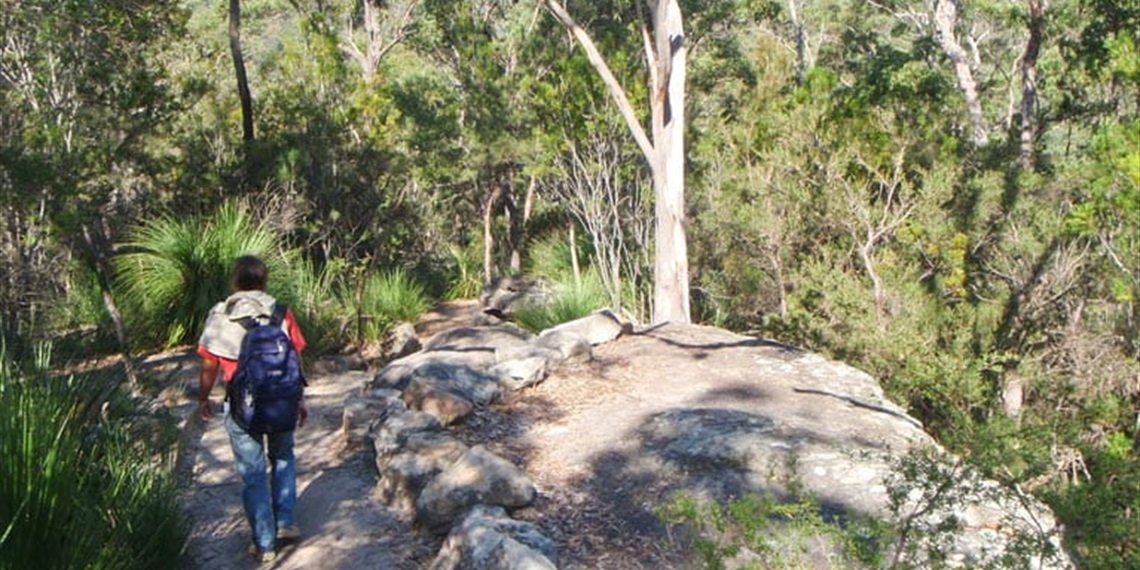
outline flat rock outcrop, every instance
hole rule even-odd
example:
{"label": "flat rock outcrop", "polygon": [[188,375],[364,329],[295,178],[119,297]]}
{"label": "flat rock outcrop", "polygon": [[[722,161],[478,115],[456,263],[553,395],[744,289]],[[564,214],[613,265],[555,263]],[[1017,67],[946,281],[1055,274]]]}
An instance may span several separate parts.
{"label": "flat rock outcrop", "polygon": [[[441,332],[419,352],[389,364],[355,398],[390,398],[405,405],[355,402],[353,419],[345,418],[346,433],[370,433],[375,442],[379,477],[393,502],[416,510],[416,520],[436,532],[456,536],[433,568],[461,568],[459,551],[483,553],[508,546],[532,567],[631,568],[652,567],[662,560],[602,555],[615,541],[643,539],[657,545],[666,535],[656,511],[678,493],[720,503],[749,493],[777,498],[800,494],[812,497],[829,518],[873,517],[914,531],[888,547],[889,554],[922,565],[924,556],[943,555],[951,566],[981,566],[1018,553],[1024,544],[1035,544],[1034,555],[1018,559],[1026,568],[1065,569],[1074,567],[1061,546],[1059,526],[1047,508],[1029,497],[977,477],[942,451],[905,410],[887,399],[875,380],[857,369],[790,346],[707,327],[679,325],[634,328],[605,312],[536,336],[504,324]],[[575,539],[574,508],[605,512],[612,532],[584,546]],[[504,538],[502,533],[458,528],[487,526],[487,510],[528,523],[525,541]],[[498,416],[514,427],[487,433],[486,446],[462,447],[441,434],[452,433],[467,440],[487,422],[482,416]],[[472,404],[458,416],[434,410],[422,393],[446,393]],[[437,422],[419,420],[421,436],[409,436],[407,413],[437,417]],[[535,537],[545,532],[573,555],[561,555]],[[472,533],[489,537],[490,545],[471,546]],[[929,469],[903,469],[908,462],[930,461]],[[419,455],[434,459],[408,472]],[[907,478],[920,471],[932,480]],[[370,409],[377,417],[361,418]]]}

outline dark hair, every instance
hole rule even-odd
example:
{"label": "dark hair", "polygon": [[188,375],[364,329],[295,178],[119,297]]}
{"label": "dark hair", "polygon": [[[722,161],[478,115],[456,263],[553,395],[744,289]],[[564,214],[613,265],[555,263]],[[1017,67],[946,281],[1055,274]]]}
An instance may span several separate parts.
{"label": "dark hair", "polygon": [[246,255],[237,258],[234,263],[231,275],[231,285],[235,291],[264,290],[268,279],[268,270],[265,264],[257,256]]}

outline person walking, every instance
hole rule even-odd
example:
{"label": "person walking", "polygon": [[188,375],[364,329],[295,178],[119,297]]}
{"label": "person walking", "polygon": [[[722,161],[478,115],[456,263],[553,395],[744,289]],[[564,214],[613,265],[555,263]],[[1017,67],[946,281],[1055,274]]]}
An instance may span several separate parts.
{"label": "person walking", "polygon": [[[268,434],[252,433],[238,424],[229,412],[229,398],[223,402],[223,425],[229,437],[237,471],[242,480],[242,499],[244,511],[252,532],[252,541],[247,552],[260,562],[274,561],[278,543],[298,539],[301,535],[295,523],[296,488],[296,462],[294,452],[294,434],[292,430]],[[201,358],[197,415],[205,423],[215,415],[210,396],[220,372],[227,387],[237,371],[240,349],[251,318],[263,322],[272,316],[278,305],[276,299],[265,291],[269,272],[263,261],[254,256],[241,256],[234,261],[231,274],[231,295],[210,310],[196,351]],[[286,309],[281,325],[298,355],[305,349],[306,341],[291,309]],[[303,425],[309,414],[303,397],[299,404],[297,427]]]}

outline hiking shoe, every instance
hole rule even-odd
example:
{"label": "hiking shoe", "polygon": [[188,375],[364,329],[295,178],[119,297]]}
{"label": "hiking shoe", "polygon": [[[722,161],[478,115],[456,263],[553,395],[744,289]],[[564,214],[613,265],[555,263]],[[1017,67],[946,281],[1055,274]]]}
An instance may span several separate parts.
{"label": "hiking shoe", "polygon": [[301,535],[300,529],[295,525],[287,525],[277,529],[277,539],[280,540],[291,541],[299,539]]}
{"label": "hiking shoe", "polygon": [[276,558],[276,552],[273,550],[269,550],[263,551],[253,544],[250,544],[247,551],[254,559],[261,563],[273,562]]}

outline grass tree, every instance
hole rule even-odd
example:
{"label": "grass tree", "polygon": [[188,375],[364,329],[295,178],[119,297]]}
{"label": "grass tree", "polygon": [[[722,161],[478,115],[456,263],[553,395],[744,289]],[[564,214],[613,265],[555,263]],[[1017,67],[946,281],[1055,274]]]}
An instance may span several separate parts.
{"label": "grass tree", "polygon": [[[213,216],[179,218],[167,215],[135,227],[126,248],[133,252],[115,258],[116,284],[126,299],[130,312],[128,321],[140,336],[153,345],[170,346],[193,341],[211,306],[229,294],[229,277],[233,260],[240,255],[255,255],[264,259],[272,274],[287,266],[287,256],[281,248],[278,235],[265,227],[255,224],[246,208],[233,202],[222,205]],[[283,279],[270,279],[270,287],[281,286]]]}
{"label": "grass tree", "polygon": [[363,276],[355,291],[348,291],[341,297],[346,313],[355,315],[356,329],[356,341],[360,344],[380,342],[389,329],[401,322],[413,321],[429,307],[429,300],[422,285],[401,269],[394,269]]}

